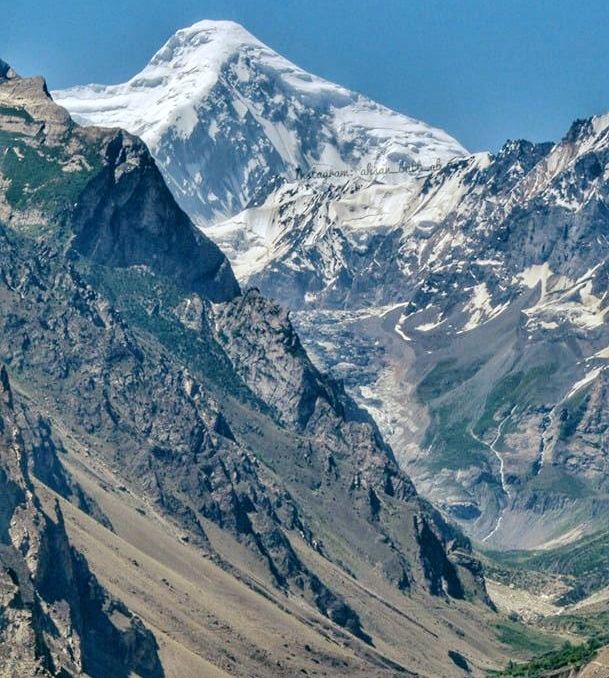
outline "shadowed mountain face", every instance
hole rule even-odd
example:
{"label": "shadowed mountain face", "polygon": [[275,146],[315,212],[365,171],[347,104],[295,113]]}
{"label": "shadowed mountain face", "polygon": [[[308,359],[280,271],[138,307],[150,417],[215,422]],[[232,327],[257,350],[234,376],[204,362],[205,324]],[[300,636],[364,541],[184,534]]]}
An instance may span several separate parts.
{"label": "shadowed mountain face", "polygon": [[[121,130],[80,128],[51,100],[41,79],[21,79],[4,67],[0,92],[0,356],[9,369],[15,393],[48,423],[32,438],[35,450],[62,450],[51,459],[31,453],[30,464],[36,485],[69,501],[74,510],[88,513],[108,529],[130,538],[113,503],[104,505],[109,490],[100,476],[111,473],[124,497],[135,498],[181,540],[266,601],[277,601],[277,612],[289,608],[309,633],[336,639],[349,648],[344,670],[354,675],[390,675],[411,670],[408,661],[437,673],[454,665],[447,651],[453,647],[479,666],[485,663],[479,639],[472,643],[447,620],[462,605],[473,622],[490,614],[482,573],[466,539],[420,499],[373,422],[340,387],[313,367],[284,310],[253,290],[241,294],[230,267],[218,248],[195,228],[173,200],[144,144]],[[403,649],[386,615],[395,615],[416,635],[429,624],[440,643]],[[254,675],[284,675],[261,651],[247,656]],[[400,609],[410,609],[414,601],[436,611],[416,622]],[[96,574],[118,588],[117,579],[96,560]],[[189,637],[191,652],[206,658],[206,648]],[[171,594],[160,576],[158,599]],[[235,659],[226,659],[230,675],[239,675]],[[56,526],[70,550],[59,517]],[[141,603],[129,589],[130,605]]]}

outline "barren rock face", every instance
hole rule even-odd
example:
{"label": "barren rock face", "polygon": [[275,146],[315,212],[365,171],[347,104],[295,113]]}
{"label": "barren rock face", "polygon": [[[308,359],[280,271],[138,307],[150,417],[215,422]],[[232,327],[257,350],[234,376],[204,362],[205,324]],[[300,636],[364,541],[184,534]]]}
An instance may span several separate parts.
{"label": "barren rock face", "polygon": [[0,660],[3,676],[48,675],[102,675],[127,676],[132,669],[142,676],[158,677],[163,675],[154,638],[124,605],[110,597],[100,586],[89,570],[86,560],[70,546],[59,507],[51,517],[43,509],[30,475],[35,452],[25,444],[25,437],[35,437],[35,431],[22,431],[18,422],[26,413],[18,413],[6,370],[3,366],[0,373],[0,523]]}
{"label": "barren rock face", "polygon": [[71,119],[68,112],[53,102],[47,89],[45,80],[41,77],[31,78],[21,78],[4,62],[0,61],[0,83],[2,87],[0,91],[0,105],[6,108],[3,117],[3,128],[12,131],[32,136],[42,132],[48,139],[59,142],[63,133],[71,126]]}

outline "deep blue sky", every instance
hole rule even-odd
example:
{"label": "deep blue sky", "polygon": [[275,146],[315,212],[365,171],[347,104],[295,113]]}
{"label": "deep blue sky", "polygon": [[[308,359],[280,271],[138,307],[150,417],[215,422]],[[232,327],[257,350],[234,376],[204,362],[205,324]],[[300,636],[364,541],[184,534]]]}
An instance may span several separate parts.
{"label": "deep blue sky", "polygon": [[609,4],[603,0],[573,1],[509,0],[209,0],[0,0],[0,55],[24,75],[45,74],[51,89],[89,82],[122,82],[139,70],[173,31],[203,18],[236,20],[271,47],[307,70],[361,92],[393,108],[446,129],[471,150],[498,149],[507,138],[560,139],[573,119],[609,110]]}

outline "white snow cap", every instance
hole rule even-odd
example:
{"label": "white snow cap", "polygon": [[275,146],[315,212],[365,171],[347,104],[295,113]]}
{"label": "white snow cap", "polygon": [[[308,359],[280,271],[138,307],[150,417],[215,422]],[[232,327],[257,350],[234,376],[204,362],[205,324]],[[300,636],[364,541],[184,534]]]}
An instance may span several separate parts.
{"label": "white snow cap", "polygon": [[180,134],[187,137],[197,123],[195,104],[206,96],[217,81],[224,63],[246,46],[265,51],[266,47],[240,25],[230,21],[212,21],[204,20],[178,31],[158,50],[144,69],[124,84],[110,86],[91,84],[53,93],[54,98],[71,112],[78,119],[89,124],[122,127],[140,136],[153,148],[165,131],[175,126]]}
{"label": "white snow cap", "polygon": [[145,68],[126,83],[108,86],[92,84],[54,92],[53,96],[79,120],[88,124],[122,127],[142,137],[153,150],[168,129],[186,139],[197,124],[197,106],[209,93],[221,77],[225,66],[232,61],[239,61],[240,67],[235,71],[242,83],[253,76],[248,61],[272,77],[280,80],[286,91],[307,105],[333,112],[333,127],[339,138],[345,133],[350,137],[356,127],[373,136],[391,139],[396,151],[402,151],[405,145],[412,151],[410,155],[422,162],[444,161],[465,154],[465,149],[445,132],[393,111],[345,88],[308,73],[270,49],[240,25],[231,21],[204,20],[176,32],[152,58]]}

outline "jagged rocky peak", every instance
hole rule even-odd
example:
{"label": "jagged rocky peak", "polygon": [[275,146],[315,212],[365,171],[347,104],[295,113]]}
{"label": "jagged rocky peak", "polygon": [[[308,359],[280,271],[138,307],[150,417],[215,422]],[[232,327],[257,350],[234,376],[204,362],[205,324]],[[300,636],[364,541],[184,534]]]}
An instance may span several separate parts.
{"label": "jagged rocky peak", "polygon": [[263,44],[238,24],[224,21],[202,21],[175,33],[134,78],[118,86],[87,85],[53,93],[80,120],[97,125],[119,125],[144,138],[155,156],[177,200],[201,225],[235,213],[251,203],[259,203],[278,182],[314,171],[356,173],[365,167],[397,169],[413,162],[426,166],[466,154],[462,146],[445,132],[391,110],[363,96],[304,71]]}
{"label": "jagged rocky peak", "polygon": [[227,259],[215,244],[194,227],[187,215],[176,204],[153,160],[142,141],[119,130],[105,139],[100,150],[103,157],[102,170],[94,176],[80,195],[72,217],[72,226],[76,234],[74,246],[79,252],[102,264],[124,268],[132,266],[145,266],[154,272],[169,277],[181,288],[198,293],[214,302],[225,301],[239,294],[239,288]]}
{"label": "jagged rocky peak", "polygon": [[574,121],[563,139],[563,143],[580,143],[590,137],[597,137],[606,134],[609,123],[609,113],[594,116],[587,118],[579,119]]}
{"label": "jagged rocky peak", "polygon": [[58,140],[72,121],[67,111],[53,102],[44,79],[40,77],[22,78],[5,62],[0,60],[0,129],[18,132],[30,136],[35,136],[41,133],[50,140]]}
{"label": "jagged rocky peak", "polygon": [[524,139],[509,140],[502,146],[500,150],[493,158],[493,162],[494,166],[502,165],[518,165],[521,174],[528,171],[541,159],[550,153],[555,144],[551,142],[534,143]]}

